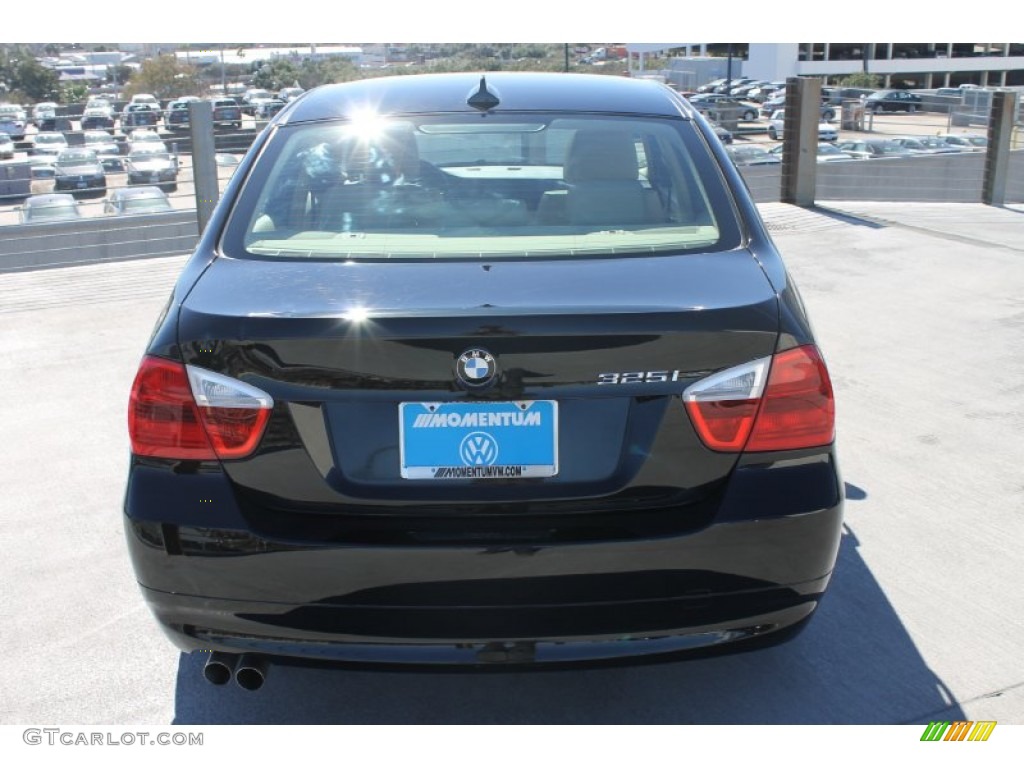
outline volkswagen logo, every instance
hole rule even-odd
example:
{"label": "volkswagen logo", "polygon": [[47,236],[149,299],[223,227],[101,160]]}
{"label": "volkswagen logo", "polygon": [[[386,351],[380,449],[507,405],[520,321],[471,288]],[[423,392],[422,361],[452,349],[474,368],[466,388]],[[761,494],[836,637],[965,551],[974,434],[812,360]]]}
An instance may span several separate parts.
{"label": "volkswagen logo", "polygon": [[496,375],[497,369],[496,362],[493,356],[485,350],[479,349],[471,349],[464,352],[457,360],[456,371],[459,382],[468,387],[481,387],[491,383]]}
{"label": "volkswagen logo", "polygon": [[492,466],[498,458],[498,445],[492,436],[483,432],[473,432],[464,437],[460,444],[459,451],[463,463],[468,466]]}

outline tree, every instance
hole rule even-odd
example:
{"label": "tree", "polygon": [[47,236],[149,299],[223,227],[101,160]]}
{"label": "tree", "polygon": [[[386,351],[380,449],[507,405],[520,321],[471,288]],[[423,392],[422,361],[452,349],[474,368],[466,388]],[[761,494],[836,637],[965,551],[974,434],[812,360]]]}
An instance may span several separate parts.
{"label": "tree", "polygon": [[10,51],[4,50],[0,55],[0,82],[6,82],[9,92],[22,94],[27,99],[33,101],[46,101],[56,97],[59,86],[59,77],[55,71],[41,65],[29,51],[22,46],[16,46]]}
{"label": "tree", "polygon": [[107,66],[107,74],[106,78],[108,82],[115,84],[124,84],[129,81],[133,73],[132,67],[122,64]]}
{"label": "tree", "polygon": [[880,88],[882,84],[882,80],[879,75],[863,72],[849,74],[837,79],[834,84],[841,87],[869,88],[876,89]]}
{"label": "tree", "polygon": [[143,62],[124,90],[124,95],[129,98],[138,93],[151,93],[159,99],[164,100],[186,95],[197,95],[202,88],[198,72],[194,66],[180,61],[173,55],[161,55]]}
{"label": "tree", "polygon": [[253,86],[276,92],[282,88],[292,86],[299,78],[299,68],[288,59],[274,59],[261,66],[253,78]]}
{"label": "tree", "polygon": [[287,59],[277,59],[266,62],[258,70],[253,79],[253,86],[276,92],[285,87],[290,87],[296,84],[307,90],[323,84],[345,82],[362,78],[364,73],[347,57],[333,57],[325,59],[306,58],[300,64]]}

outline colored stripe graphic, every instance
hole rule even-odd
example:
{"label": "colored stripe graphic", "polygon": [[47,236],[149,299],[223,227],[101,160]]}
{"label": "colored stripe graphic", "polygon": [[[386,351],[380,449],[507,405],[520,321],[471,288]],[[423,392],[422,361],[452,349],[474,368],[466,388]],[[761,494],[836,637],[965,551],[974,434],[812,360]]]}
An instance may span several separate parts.
{"label": "colored stripe graphic", "polygon": [[945,736],[944,741],[962,741],[966,738],[973,723],[972,721],[957,721],[952,723],[951,727]]}
{"label": "colored stripe graphic", "polygon": [[978,721],[975,726],[968,739],[972,741],[987,741],[996,726],[996,721]]}
{"label": "colored stripe graphic", "polygon": [[997,721],[956,721],[951,723],[947,721],[932,721],[928,725],[921,737],[920,741],[987,741],[995,728]]}

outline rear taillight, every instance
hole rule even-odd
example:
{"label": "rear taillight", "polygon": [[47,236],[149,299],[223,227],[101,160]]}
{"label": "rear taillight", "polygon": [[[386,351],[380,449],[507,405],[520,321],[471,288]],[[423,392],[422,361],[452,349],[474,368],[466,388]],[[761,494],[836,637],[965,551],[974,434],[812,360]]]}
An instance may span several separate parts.
{"label": "rear taillight", "polygon": [[702,441],[711,449],[721,451],[779,451],[828,445],[834,440],[834,402],[830,380],[822,358],[814,346],[802,346],[720,372],[689,386],[682,394],[687,410]]}
{"label": "rear taillight", "polygon": [[257,388],[214,372],[155,357],[146,357],[141,364],[132,389],[129,411],[129,432],[133,451],[136,455],[178,459],[204,460],[240,458],[252,453],[261,438],[273,405],[271,397]]}
{"label": "rear taillight", "polygon": [[701,439],[711,449],[721,451],[741,451],[746,443],[754,424],[771,359],[766,357],[716,373],[691,385],[683,392],[683,399],[691,419]]}

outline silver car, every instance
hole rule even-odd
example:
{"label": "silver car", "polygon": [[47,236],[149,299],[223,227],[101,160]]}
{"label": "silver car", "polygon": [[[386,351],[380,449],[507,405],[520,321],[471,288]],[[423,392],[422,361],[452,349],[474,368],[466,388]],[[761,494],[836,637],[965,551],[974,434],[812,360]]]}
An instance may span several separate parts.
{"label": "silver car", "polygon": [[112,191],[104,204],[104,214],[118,216],[159,213],[173,210],[172,206],[165,192],[154,186],[119,188]]}
{"label": "silver car", "polygon": [[46,194],[30,196],[18,210],[21,223],[42,223],[66,220],[75,220],[81,218],[81,214],[78,203],[71,194]]}

